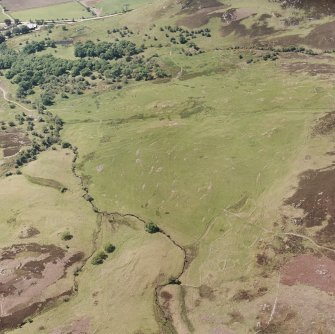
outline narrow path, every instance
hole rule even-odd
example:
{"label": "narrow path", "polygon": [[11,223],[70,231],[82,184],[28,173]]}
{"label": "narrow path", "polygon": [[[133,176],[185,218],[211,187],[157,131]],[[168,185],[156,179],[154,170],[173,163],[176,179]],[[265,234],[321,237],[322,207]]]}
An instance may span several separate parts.
{"label": "narrow path", "polygon": [[286,234],[284,235],[294,236],[299,238],[304,239],[310,242],[316,246],[317,248],[322,249],[333,252],[335,252],[335,249],[324,246],[318,244],[311,238],[307,236],[295,233],[288,232],[283,234]]}
{"label": "narrow path", "polygon": [[[52,20],[47,20],[43,22],[46,23],[51,23],[56,25],[59,24],[72,24],[90,21],[98,20],[102,20],[104,19],[122,15],[134,10],[129,10],[128,12],[124,12],[112,14],[105,15],[101,16],[97,16],[89,18],[84,18],[73,20],[67,19],[69,20],[56,20],[58,21]],[[31,22],[22,22],[22,24],[28,24]]]}
{"label": "narrow path", "polygon": [[8,98],[8,93],[4,88],[0,86],[0,90],[2,93],[4,100],[8,102],[16,105],[28,112],[33,113],[34,111],[17,102],[12,100]]}
{"label": "narrow path", "polygon": [[3,15],[7,17],[12,21],[14,21],[14,18],[8,14],[5,10],[5,8],[1,5],[0,4],[0,8],[1,10]]}
{"label": "narrow path", "polygon": [[73,23],[84,22],[96,20],[101,20],[103,19],[112,17],[117,16],[123,15],[126,14],[122,12],[122,13],[109,14],[107,15],[99,16],[88,18],[79,19],[74,21]]}

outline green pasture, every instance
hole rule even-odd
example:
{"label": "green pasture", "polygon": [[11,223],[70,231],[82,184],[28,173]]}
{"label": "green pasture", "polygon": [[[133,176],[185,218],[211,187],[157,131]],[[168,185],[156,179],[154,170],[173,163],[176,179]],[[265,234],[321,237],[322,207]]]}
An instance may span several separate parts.
{"label": "green pasture", "polygon": [[24,22],[31,20],[54,20],[56,21],[66,19],[74,19],[87,18],[93,15],[87,11],[84,6],[81,5],[76,1],[71,2],[50,6],[36,8],[20,11],[13,12],[11,13],[14,18],[17,18]]}
{"label": "green pasture", "polygon": [[315,112],[322,112],[331,106],[332,98],[328,95],[329,85],[323,82],[318,82],[319,90],[315,89],[316,82],[305,76],[290,76],[280,71],[278,63],[261,62],[247,66],[244,61],[239,62],[236,53],[211,52],[198,57],[191,63],[179,55],[169,58],[172,65],[183,68],[183,75],[166,83],[151,83],[134,85],[117,92],[101,92],[60,102],[55,110],[66,122],[64,137],[78,147],[80,152],[79,167],[85,178],[97,206],[107,211],[132,212],[155,222],[185,244],[194,243],[204,232],[208,223],[244,197],[254,200],[275,180],[285,173],[301,142],[306,122],[314,118]]}
{"label": "green pasture", "polygon": [[106,15],[121,12],[125,10],[133,10],[145,5],[150,5],[153,3],[157,2],[157,0],[150,0],[152,1],[144,0],[132,0],[128,1],[120,0],[112,0],[114,1],[106,0],[101,0],[103,1],[98,1],[94,6],[102,11],[102,15]]}

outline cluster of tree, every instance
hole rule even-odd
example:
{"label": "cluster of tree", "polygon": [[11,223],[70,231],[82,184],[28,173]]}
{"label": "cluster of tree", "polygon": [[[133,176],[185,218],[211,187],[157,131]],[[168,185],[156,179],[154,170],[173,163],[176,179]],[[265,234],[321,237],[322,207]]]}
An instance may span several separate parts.
{"label": "cluster of tree", "polygon": [[[258,50],[271,51],[279,54],[280,53],[303,53],[305,54],[315,56],[313,55],[318,55],[318,53],[311,49],[306,49],[305,47],[297,46],[292,45],[292,46],[275,47],[271,46],[258,46],[249,48],[249,49],[253,50]],[[235,50],[242,49],[238,46],[234,46],[236,47],[231,47],[227,49]]]}
{"label": "cluster of tree", "polygon": [[201,35],[207,37],[211,37],[211,30],[208,28],[201,29],[195,30],[191,30],[185,29],[181,27],[177,26],[171,27],[173,26],[167,26],[163,27],[160,27],[160,31],[167,31],[171,33],[178,33],[183,35],[187,37],[195,38],[197,34],[198,35]]}
{"label": "cluster of tree", "polygon": [[21,26],[15,26],[11,29],[6,30],[4,34],[0,34],[0,44],[4,43],[6,40],[6,38],[10,38],[14,36],[25,34],[29,33],[31,31],[28,26],[24,25],[19,25]]}
{"label": "cluster of tree", "polygon": [[195,42],[191,42],[188,44],[188,48],[183,48],[182,51],[186,56],[192,56],[200,54],[205,52],[204,50],[200,49],[201,48],[194,43]]}
{"label": "cluster of tree", "polygon": [[[1,121],[0,123],[1,127],[0,126],[1,130],[6,130],[7,128],[6,122],[5,121]],[[9,121],[8,124],[8,126],[13,127],[17,126],[16,125],[14,121]]]}
{"label": "cluster of tree", "polygon": [[134,34],[134,32],[130,30],[127,26],[123,26],[125,27],[119,28],[108,29],[107,32],[110,36],[112,34],[116,34],[118,33],[121,38],[128,37],[132,37],[130,36]]}
{"label": "cluster of tree", "polygon": [[114,252],[116,248],[113,244],[109,243],[104,246],[104,251],[99,251],[92,259],[91,263],[94,265],[98,265],[103,264],[104,261],[108,258],[108,254],[110,254]]}
{"label": "cluster of tree", "polygon": [[92,80],[100,79],[115,82],[127,81],[131,79],[138,81],[165,77],[166,73],[162,69],[156,61],[156,57],[152,57],[147,59],[139,55],[134,57],[112,61],[100,59],[88,59],[68,60],[54,57],[53,55],[48,55],[38,56],[30,53],[41,48],[40,42],[34,42],[26,45],[23,52],[17,52],[7,48],[4,44],[0,46],[0,70],[5,70],[5,77],[18,85],[17,93],[17,97],[23,98],[34,93],[34,88],[38,87],[42,90],[39,101],[41,105],[48,106],[52,104],[57,94],[62,94],[62,97],[67,98],[66,93],[76,94],[80,94],[86,89],[93,85]]}
{"label": "cluster of tree", "polygon": [[180,44],[184,45],[188,43],[190,43],[190,49],[192,49],[186,52],[182,51],[189,56],[200,53],[198,49],[192,47],[192,40],[197,38],[200,35],[208,37],[211,37],[210,30],[209,28],[202,29],[196,30],[191,30],[191,31],[178,26],[173,27],[171,26],[167,26],[163,27],[160,27],[160,29],[163,33],[165,30],[165,37],[170,39],[171,44]]}
{"label": "cluster of tree", "polygon": [[82,43],[76,43],[75,48],[75,56],[80,58],[91,57],[97,57],[106,60],[112,60],[119,59],[125,57],[130,57],[137,54],[141,53],[143,51],[141,48],[137,48],[136,44],[129,41],[124,40],[122,41],[118,41],[113,43],[105,42],[96,43],[89,41]]}
{"label": "cluster of tree", "polygon": [[13,24],[17,25],[20,24],[20,20],[16,18],[14,19],[14,23],[11,19],[7,18],[3,20],[5,21],[4,22],[8,28],[10,26]]}
{"label": "cluster of tree", "polygon": [[17,116],[20,124],[27,122],[28,126],[27,130],[32,131],[31,133],[34,138],[31,147],[27,149],[20,152],[17,157],[15,164],[15,168],[18,168],[23,165],[31,161],[36,160],[37,155],[41,152],[47,149],[55,144],[61,144],[60,132],[63,127],[63,121],[59,117],[51,115],[52,113],[42,110],[43,117],[39,117],[38,122],[43,122],[46,124],[43,127],[41,132],[34,130],[35,126],[34,119],[28,116],[24,113]]}
{"label": "cluster of tree", "polygon": [[19,25],[21,26],[16,26],[12,29],[11,33],[13,34],[11,35],[20,35],[29,33],[31,30],[28,26],[24,25]]}
{"label": "cluster of tree", "polygon": [[22,166],[22,165],[34,160],[36,160],[36,156],[41,150],[41,146],[37,143],[33,143],[32,147],[26,150],[21,151],[19,155],[16,160],[16,166],[14,167]]}
{"label": "cluster of tree", "polygon": [[48,39],[49,40],[44,40],[37,42],[38,41],[33,41],[29,43],[28,43],[24,46],[22,51],[27,54],[31,54],[42,51],[49,47],[52,48],[56,48],[56,44],[54,40]]}
{"label": "cluster of tree", "polygon": [[135,79],[136,81],[147,80],[152,80],[156,78],[162,78],[167,76],[166,72],[163,70],[155,60],[155,56],[148,59],[139,56],[134,58],[130,61],[121,61],[116,63],[103,73],[106,79],[112,79],[117,81],[121,78],[130,79]]}
{"label": "cluster of tree", "polygon": [[7,58],[5,53],[0,55],[0,69],[8,69],[5,74],[6,78],[12,80],[12,82],[18,85],[17,96],[20,98],[34,93],[33,89],[34,87],[44,85],[52,81],[53,83],[55,77],[59,77],[67,73],[71,68],[71,62],[63,59],[59,59],[49,55],[38,57],[29,57],[24,53],[19,53],[13,58],[11,52],[8,58]]}
{"label": "cluster of tree", "polygon": [[272,51],[281,52],[291,52],[304,53],[310,55],[315,55],[319,54],[317,53],[311,49],[307,49],[304,47],[289,46],[287,47],[277,48]]}
{"label": "cluster of tree", "polygon": [[274,53],[267,53],[264,55],[263,56],[263,60],[265,61],[270,60],[274,61],[278,59],[278,53],[276,52],[272,52]]}

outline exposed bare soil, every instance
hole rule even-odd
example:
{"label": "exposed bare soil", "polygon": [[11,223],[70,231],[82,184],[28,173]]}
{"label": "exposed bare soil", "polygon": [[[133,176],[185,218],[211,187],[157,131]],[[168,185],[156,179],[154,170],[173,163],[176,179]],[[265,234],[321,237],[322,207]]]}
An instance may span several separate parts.
{"label": "exposed bare soil", "polygon": [[20,130],[16,128],[10,128],[6,130],[0,130],[0,148],[2,148],[4,157],[8,157],[14,155],[20,151],[21,147],[28,145],[31,143],[30,139]]}
{"label": "exposed bare soil", "polygon": [[335,261],[332,260],[326,257],[318,258],[314,256],[307,254],[296,256],[291,262],[290,262],[284,266],[281,270],[281,283],[288,285],[303,284],[307,285],[312,286],[326,292],[335,293]]}
{"label": "exposed bare soil", "polygon": [[3,6],[7,9],[11,11],[19,11],[27,9],[42,7],[59,4],[64,3],[70,2],[73,0],[2,0],[1,2]]}
{"label": "exposed bare soil", "polygon": [[0,251],[0,330],[17,327],[29,316],[34,314],[50,303],[62,296],[69,295],[72,293],[71,288],[62,288],[57,289],[57,295],[45,295],[46,291],[59,280],[66,276],[68,268],[83,259],[84,254],[79,252],[75,253],[70,253],[63,249],[54,245],[41,245],[34,243],[28,244],[20,244],[5,248]]}

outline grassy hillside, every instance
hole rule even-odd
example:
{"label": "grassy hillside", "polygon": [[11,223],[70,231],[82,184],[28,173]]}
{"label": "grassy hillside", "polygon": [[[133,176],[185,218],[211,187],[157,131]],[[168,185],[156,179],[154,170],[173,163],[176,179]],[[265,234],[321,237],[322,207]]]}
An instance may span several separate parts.
{"label": "grassy hillside", "polygon": [[[258,0],[212,1],[166,1],[129,2],[130,11],[116,16],[49,27],[8,39],[5,52],[14,65],[3,69],[1,80],[4,98],[0,108],[0,190],[1,263],[5,267],[21,266],[23,271],[14,272],[20,283],[32,275],[38,285],[46,286],[44,295],[20,286],[24,294],[20,296],[14,283],[9,287],[12,292],[4,300],[0,321],[14,333],[198,333],[332,333],[334,252],[333,217],[334,92],[332,78],[335,72],[332,5],[326,1],[319,3],[311,1],[302,6],[294,2]],[[89,6],[102,9],[101,15],[118,11],[124,4],[118,1],[84,2]],[[45,43],[42,52],[27,53],[27,45],[32,42],[54,41],[54,47]],[[38,66],[49,73],[41,59],[49,62],[50,76],[34,76]],[[78,56],[78,44],[89,41],[87,54]],[[67,268],[67,256],[84,253]],[[135,42],[136,52],[124,51],[122,45],[130,46]],[[106,41],[115,54],[102,52]],[[31,89],[30,94],[17,94],[25,85]],[[62,255],[55,261],[52,246]],[[44,8],[39,9],[40,17],[47,19]],[[95,259],[100,253],[102,263],[97,265]],[[43,251],[39,245],[48,248],[48,258]],[[14,155],[5,155],[8,150],[16,150]],[[28,150],[38,145],[38,153]],[[36,60],[36,68],[27,68]],[[29,87],[30,77],[37,78]],[[35,267],[31,261],[44,264]],[[115,247],[108,253],[109,243]],[[10,306],[19,305],[19,312]]]}

